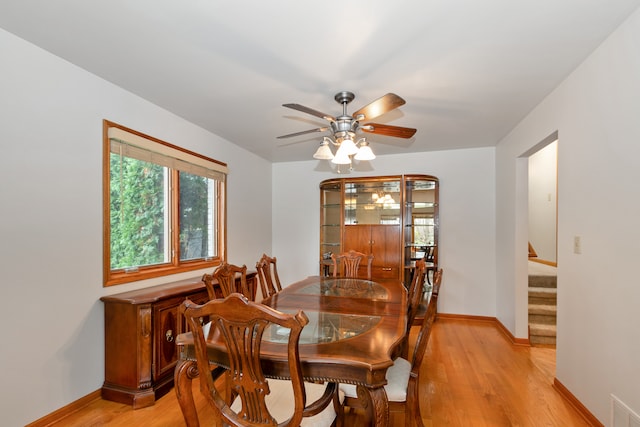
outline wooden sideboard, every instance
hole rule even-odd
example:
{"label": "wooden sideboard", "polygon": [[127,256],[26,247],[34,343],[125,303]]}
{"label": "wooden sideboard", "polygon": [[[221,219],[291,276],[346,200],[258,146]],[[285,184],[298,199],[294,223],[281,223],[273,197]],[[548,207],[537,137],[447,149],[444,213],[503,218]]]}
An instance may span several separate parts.
{"label": "wooden sideboard", "polygon": [[[103,297],[105,320],[105,379],[102,389],[102,395],[104,399],[132,405],[134,409],[153,405],[156,399],[167,393],[173,386],[173,373],[178,357],[175,342],[175,337],[186,330],[186,324],[183,318],[178,315],[178,306],[187,298],[196,303],[205,303],[208,299],[207,290],[200,277],[165,284]],[[251,289],[256,290],[256,272],[247,272],[247,281]]]}

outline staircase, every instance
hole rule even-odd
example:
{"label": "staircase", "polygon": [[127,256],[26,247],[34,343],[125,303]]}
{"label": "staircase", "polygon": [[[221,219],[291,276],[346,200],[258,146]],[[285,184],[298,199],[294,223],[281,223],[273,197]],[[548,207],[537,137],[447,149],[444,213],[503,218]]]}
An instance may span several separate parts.
{"label": "staircase", "polygon": [[[530,269],[529,277],[528,300],[529,336],[531,345],[550,345],[555,346],[556,342],[557,284],[557,275],[548,273],[542,274],[532,273]],[[554,267],[552,271],[556,271]]]}

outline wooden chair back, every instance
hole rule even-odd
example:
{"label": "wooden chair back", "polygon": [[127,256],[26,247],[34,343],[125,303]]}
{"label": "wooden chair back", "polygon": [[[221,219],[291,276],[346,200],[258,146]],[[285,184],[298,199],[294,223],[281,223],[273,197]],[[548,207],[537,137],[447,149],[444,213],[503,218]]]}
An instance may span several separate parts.
{"label": "wooden chair back", "polygon": [[436,247],[434,246],[427,246],[425,251],[424,254],[424,260],[428,262],[434,262],[436,253]]}
{"label": "wooden chair back", "polygon": [[340,276],[340,269],[344,270],[342,276],[355,278],[358,277],[358,271],[361,261],[366,258],[367,260],[367,273],[366,278],[371,281],[372,275],[372,271],[371,269],[373,258],[372,254],[367,255],[363,253],[353,250],[349,250],[349,251],[338,255],[332,254],[331,257],[333,261],[333,276],[336,277]]}
{"label": "wooden chair back", "polygon": [[[241,408],[235,412],[225,398],[217,390],[211,375],[200,375],[201,391],[216,413],[217,421],[235,426],[299,426],[303,416],[306,398],[299,356],[299,338],[304,326],[309,322],[307,316],[300,310],[295,314],[287,314],[279,312],[265,305],[250,301],[243,294],[231,293],[227,298],[210,301],[200,307],[189,300],[185,301],[181,309],[193,334],[198,371],[203,374],[211,370],[208,357],[206,337],[214,332],[220,334],[225,343],[228,354],[229,366],[227,372],[227,388],[242,401]],[[265,399],[270,392],[269,384],[263,373],[259,356],[264,331],[273,324],[289,329],[288,350],[290,379],[293,390],[293,413],[287,421],[278,424],[272,415]],[[210,323],[202,322],[208,318]]]}
{"label": "wooden chair back", "polygon": [[213,275],[209,273],[205,273],[202,277],[201,281],[205,284],[207,291],[209,300],[215,299],[221,297],[220,291],[216,292],[216,287],[214,283],[214,279]]}
{"label": "wooden chair back", "polygon": [[415,268],[413,272],[413,276],[408,291],[408,304],[406,330],[405,335],[403,339],[401,355],[405,358],[408,358],[408,349],[410,333],[422,301],[424,285],[426,273],[426,263],[423,258],[415,262]]}
{"label": "wooden chair back", "polygon": [[432,294],[434,294],[438,295],[441,286],[443,273],[443,269],[441,268],[434,272],[433,285],[432,290]]}
{"label": "wooden chair back", "polygon": [[408,312],[407,325],[409,330],[413,324],[421,302],[422,300],[425,278],[427,265],[426,267],[425,259],[416,260],[411,283],[408,290]]}
{"label": "wooden chair back", "polygon": [[[212,300],[199,306],[187,299],[180,307],[180,313],[184,316],[193,335],[196,363],[200,377],[200,390],[209,404],[214,409],[216,425],[287,427],[296,427],[310,425],[327,427],[335,421],[336,410],[341,404],[336,383],[321,384],[304,383],[300,361],[299,343],[302,330],[310,321],[301,309],[295,314],[282,313],[263,304],[251,301],[241,293],[232,293],[228,297]],[[266,381],[259,356],[265,331],[274,327],[288,329],[287,348],[287,359],[290,379]],[[214,385],[220,368],[212,370],[206,340],[220,338],[227,349],[228,361],[226,368],[225,391],[221,393]],[[267,398],[272,393],[273,400]],[[202,375],[209,372],[213,375]]]}
{"label": "wooden chair back", "polygon": [[437,263],[438,251],[437,246],[429,246],[426,251],[424,257],[427,266],[426,269],[426,280],[429,285],[431,285],[430,275],[435,274]]}
{"label": "wooden chair back", "polygon": [[283,290],[282,289],[277,270],[277,261],[276,257],[270,257],[265,254],[263,254],[259,261],[256,263],[256,267],[260,284],[263,299]]}
{"label": "wooden chair back", "polygon": [[419,385],[419,375],[421,366],[423,362],[432,328],[433,323],[436,317],[438,294],[432,294],[430,298],[422,324],[414,345],[414,350],[411,360],[411,370],[407,387],[406,399],[405,403],[399,402],[390,403],[390,410],[395,409],[394,405],[404,405],[405,419],[405,426],[410,427],[414,424],[419,427],[423,427],[422,418],[420,414]]}
{"label": "wooden chair back", "polygon": [[[223,263],[214,270],[212,277],[217,280],[219,286],[222,293],[223,298],[228,296],[233,293],[237,292],[243,294],[250,300],[254,300],[255,296],[249,287],[247,281],[247,269],[246,265],[239,266],[227,263]],[[235,280],[239,277],[239,281]]]}

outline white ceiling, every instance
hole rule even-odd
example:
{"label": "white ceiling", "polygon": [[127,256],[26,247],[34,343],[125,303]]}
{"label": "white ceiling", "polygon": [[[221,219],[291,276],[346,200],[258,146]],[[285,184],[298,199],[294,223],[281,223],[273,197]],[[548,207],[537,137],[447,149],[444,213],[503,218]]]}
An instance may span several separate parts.
{"label": "white ceiling", "polygon": [[322,119],[281,106],[285,103],[297,103],[334,116],[341,114],[343,108],[333,100],[336,93],[347,89],[357,96],[347,109],[350,113],[390,91],[402,96],[407,103],[373,121],[418,129],[415,136],[409,140],[368,135],[375,154],[386,154],[493,146],[574,69],[640,5],[640,0],[372,0],[311,2],[298,0],[171,0],[1,0],[0,5],[0,27],[19,36],[202,127],[273,162],[310,160],[323,134],[313,134],[282,140],[275,136],[326,126]]}

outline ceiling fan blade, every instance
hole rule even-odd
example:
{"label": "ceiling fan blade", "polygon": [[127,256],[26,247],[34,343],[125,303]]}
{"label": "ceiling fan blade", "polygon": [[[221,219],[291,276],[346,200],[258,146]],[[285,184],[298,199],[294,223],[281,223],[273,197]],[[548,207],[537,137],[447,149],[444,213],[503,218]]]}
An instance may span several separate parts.
{"label": "ceiling fan blade", "polygon": [[353,113],[353,117],[357,120],[369,120],[401,106],[407,102],[404,99],[393,93],[387,93],[387,94],[377,99]]}
{"label": "ceiling fan blade", "polygon": [[363,131],[376,134],[395,137],[402,138],[411,138],[415,134],[417,130],[413,128],[400,127],[381,124],[369,123],[360,127]]}
{"label": "ceiling fan blade", "polygon": [[287,138],[291,137],[303,135],[311,133],[319,132],[323,132],[329,129],[328,127],[323,127],[319,128],[308,130],[293,133],[285,135],[279,136],[276,138],[279,139]]}
{"label": "ceiling fan blade", "polygon": [[283,106],[289,108],[319,117],[332,122],[336,121],[335,117],[301,105],[299,104],[292,103],[288,104],[283,104]]}

